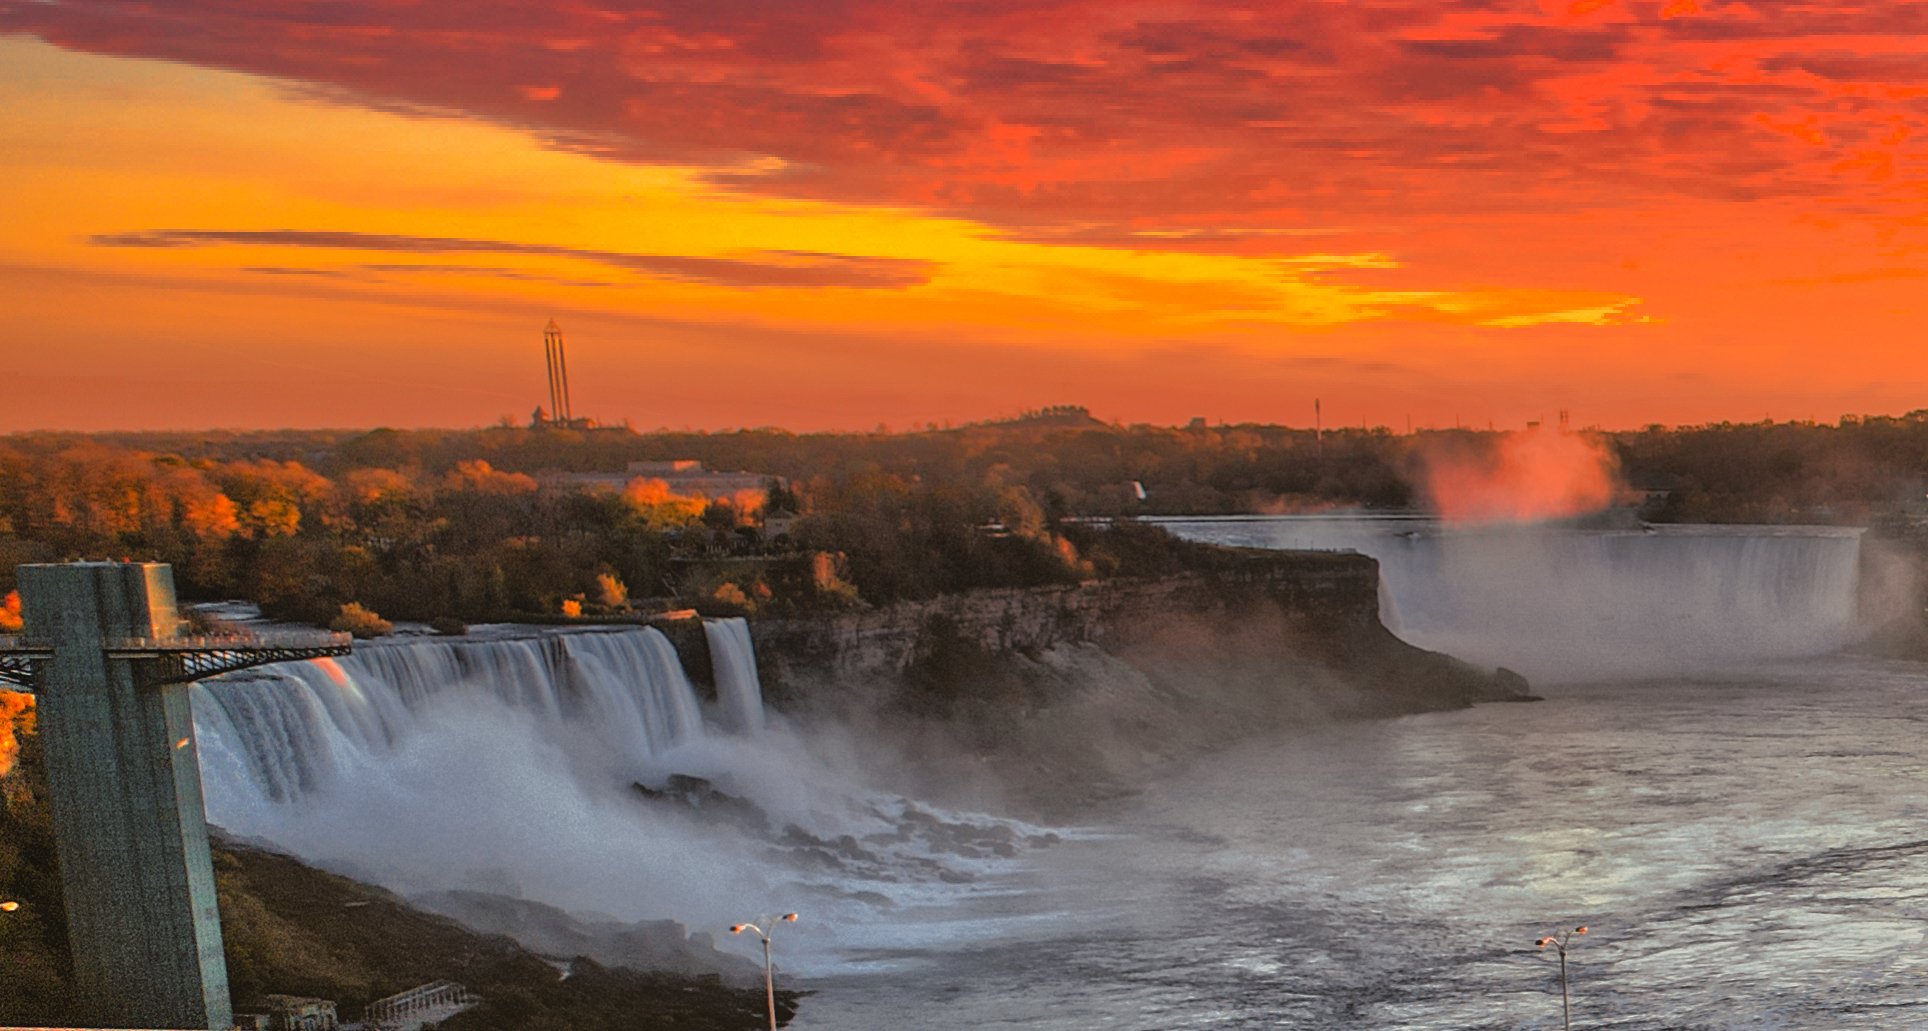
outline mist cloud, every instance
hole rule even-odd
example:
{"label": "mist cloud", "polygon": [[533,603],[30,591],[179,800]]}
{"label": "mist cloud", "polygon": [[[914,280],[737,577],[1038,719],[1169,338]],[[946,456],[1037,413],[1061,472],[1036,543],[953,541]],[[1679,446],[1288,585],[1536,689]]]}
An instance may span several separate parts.
{"label": "mist cloud", "polygon": [[1422,490],[1446,523],[1459,526],[1504,523],[1527,523],[1580,516],[1604,510],[1612,504],[1619,487],[1617,463],[1611,452],[1595,437],[1561,431],[1534,430],[1491,437],[1428,437],[1417,446],[1416,456],[1422,473]]}

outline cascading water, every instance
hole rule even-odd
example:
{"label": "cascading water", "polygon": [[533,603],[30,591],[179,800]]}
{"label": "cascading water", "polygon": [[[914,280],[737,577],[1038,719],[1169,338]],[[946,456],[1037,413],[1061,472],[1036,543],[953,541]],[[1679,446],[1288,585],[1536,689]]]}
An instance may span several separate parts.
{"label": "cascading water", "polygon": [[[272,666],[204,681],[192,690],[209,818],[226,830],[409,895],[463,890],[529,900],[606,920],[680,919],[695,927],[723,927],[758,909],[795,908],[806,898],[823,921],[852,929],[897,905],[918,906],[968,891],[1019,846],[1050,841],[1037,828],[984,816],[946,811],[868,787],[861,751],[829,733],[803,734],[764,713],[749,627],[737,618],[705,623],[719,698],[712,726],[669,639],[652,629],[554,631],[496,627],[466,638],[401,638],[358,645],[352,657]],[[813,929],[824,957],[835,947],[834,933]],[[810,963],[805,934],[791,962]]]}
{"label": "cascading water", "polygon": [[705,621],[704,628],[711,659],[718,698],[726,726],[739,733],[754,734],[764,728],[764,707],[752,640],[747,621],[740,617]]}
{"label": "cascading water", "polygon": [[704,733],[700,706],[671,643],[658,631],[646,630],[557,634],[506,640],[451,641],[438,639],[363,645],[348,659],[286,664],[206,681],[196,691],[197,730],[211,791],[224,799],[262,798],[285,803],[326,784],[343,769],[378,762],[423,726],[424,714],[444,704],[490,704],[537,715],[544,726],[573,729],[574,744],[593,742],[601,753],[640,768],[678,744],[693,741]]}
{"label": "cascading water", "polygon": [[1354,549],[1381,562],[1385,620],[1410,642],[1482,663],[1515,667],[1536,680],[1575,680],[1649,675],[1832,652],[1853,642],[1860,627],[1857,610],[1860,551],[1859,530],[1816,527],[1659,527],[1607,532],[1545,525],[1452,529],[1424,519],[1283,518],[1165,521],[1171,531],[1195,539],[1257,547]]}

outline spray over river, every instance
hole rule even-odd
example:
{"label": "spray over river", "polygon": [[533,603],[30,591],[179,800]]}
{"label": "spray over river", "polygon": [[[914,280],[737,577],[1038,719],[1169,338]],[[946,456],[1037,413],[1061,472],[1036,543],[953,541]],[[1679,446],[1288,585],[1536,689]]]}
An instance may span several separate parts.
{"label": "spray over river", "polygon": [[[1576,1022],[1625,1029],[1928,1027],[1928,962],[1921,958],[1928,862],[1922,795],[1923,667],[1838,654],[1854,637],[1860,540],[1852,531],[1736,529],[1613,533],[1545,529],[1454,533],[1414,522],[1275,518],[1168,522],[1181,535],[1243,546],[1353,548],[1381,559],[1388,624],[1414,643],[1525,672],[1548,701],[1273,732],[1165,770],[1136,793],[1052,828],[897,794],[862,733],[797,724],[760,706],[741,622],[708,626],[719,675],[716,703],[696,697],[666,640],[653,631],[553,633],[373,644],[349,659],[233,676],[197,687],[196,713],[213,822],[410,895],[465,888],[625,922],[671,916],[700,931],[784,908],[806,913],[775,946],[791,984],[810,989],[794,1028],[1558,1028],[1557,968],[1531,942],[1566,925],[1589,924],[1573,951]],[[733,819],[640,802],[632,782],[660,789],[672,774],[703,777],[749,805]]]}

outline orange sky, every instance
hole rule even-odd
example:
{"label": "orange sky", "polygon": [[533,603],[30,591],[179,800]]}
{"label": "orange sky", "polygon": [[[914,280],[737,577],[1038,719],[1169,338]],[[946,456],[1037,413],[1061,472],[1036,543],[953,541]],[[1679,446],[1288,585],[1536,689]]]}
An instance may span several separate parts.
{"label": "orange sky", "polygon": [[566,328],[578,413],[648,427],[865,428],[984,418],[1053,403],[1083,403],[1107,419],[1308,422],[1317,396],[1329,424],[1511,425],[1570,409],[1576,423],[1613,426],[1911,411],[1928,399],[1928,3],[1654,0],[1307,0],[1246,5],[1215,0],[534,2],[494,0],[188,0],[154,3],[0,1],[0,306],[7,375],[0,429],[468,425],[525,417],[543,396],[540,330],[552,315]]}

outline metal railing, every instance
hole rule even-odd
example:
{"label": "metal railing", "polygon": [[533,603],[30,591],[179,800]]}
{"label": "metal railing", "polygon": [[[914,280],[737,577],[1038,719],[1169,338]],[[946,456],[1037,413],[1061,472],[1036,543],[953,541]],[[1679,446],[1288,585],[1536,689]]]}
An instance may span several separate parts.
{"label": "metal railing", "polygon": [[352,642],[351,634],[317,630],[276,630],[240,631],[231,633],[130,637],[109,640],[103,643],[104,649],[113,654],[209,651],[292,650],[347,648]]}
{"label": "metal railing", "polygon": [[[352,640],[350,634],[319,630],[273,629],[262,631],[250,630],[205,634],[120,637],[101,641],[99,647],[109,658],[134,660],[138,684],[149,687],[191,681],[261,665],[351,654]],[[0,682],[34,690],[43,674],[42,665],[55,657],[58,649],[52,642],[27,636],[0,637]]]}

